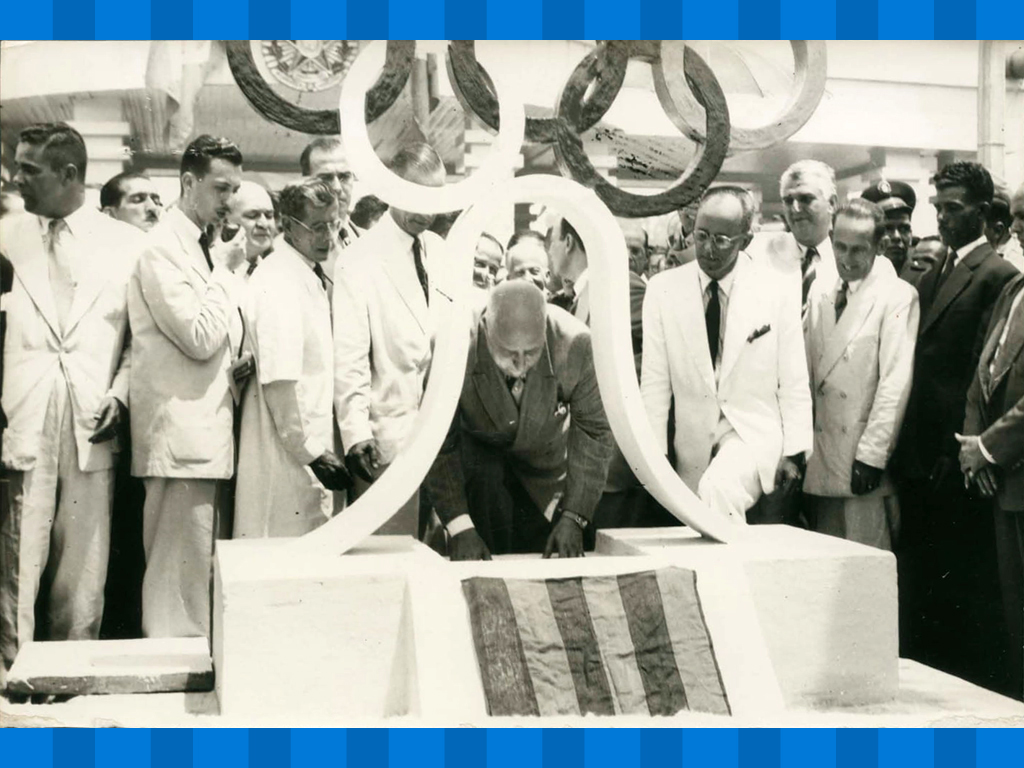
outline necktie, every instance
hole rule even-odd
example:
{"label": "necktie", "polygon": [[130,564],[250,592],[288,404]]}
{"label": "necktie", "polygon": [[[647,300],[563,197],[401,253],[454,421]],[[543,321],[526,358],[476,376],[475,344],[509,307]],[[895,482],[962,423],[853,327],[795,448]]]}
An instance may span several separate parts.
{"label": "necktie", "polygon": [[313,271],[316,276],[320,281],[323,288],[326,293],[327,289],[327,279],[322,267],[319,263],[315,263],[313,267]]}
{"label": "necktie", "polygon": [[801,265],[803,278],[802,279],[802,310],[806,312],[809,293],[816,276],[816,270],[815,261],[818,256],[818,250],[814,247],[809,247],[805,254]]}
{"label": "necktie", "polygon": [[506,377],[506,383],[517,407],[520,405],[525,384],[523,377]]}
{"label": "necktie", "polygon": [[843,281],[837,293],[835,304],[835,317],[837,324],[848,302],[848,283]]}
{"label": "necktie", "polygon": [[203,232],[199,238],[199,242],[205,258],[211,272],[213,271],[214,267],[211,256],[210,247],[210,239],[208,233]]}
{"label": "necktie", "polygon": [[426,302],[429,307],[429,280],[422,258],[422,246],[418,237],[414,237],[412,247],[416,271],[419,282],[423,291]]}
{"label": "necktie", "polygon": [[940,289],[947,280],[952,272],[955,268],[956,257],[956,253],[954,250],[950,249],[942,272],[936,285],[936,292]]}
{"label": "necktie", "polygon": [[61,234],[67,230],[66,222],[62,219],[55,219],[49,222],[47,249],[48,257],[48,270],[51,288],[55,302],[60,328],[64,330],[73,300],[75,291],[75,285],[72,273],[69,255],[66,249],[60,242]]}
{"label": "necktie", "polygon": [[718,360],[721,318],[721,312],[719,294],[719,286],[717,281],[712,281],[707,288],[709,296],[705,314],[707,337],[713,367],[717,365]]}

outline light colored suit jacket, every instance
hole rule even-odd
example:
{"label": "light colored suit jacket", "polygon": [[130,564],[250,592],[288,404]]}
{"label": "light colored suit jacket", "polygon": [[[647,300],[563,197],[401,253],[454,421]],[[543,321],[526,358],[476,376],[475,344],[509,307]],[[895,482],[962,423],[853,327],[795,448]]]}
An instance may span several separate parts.
{"label": "light colored suit jacket", "polygon": [[[892,454],[906,408],[912,381],[914,351],[920,315],[918,295],[914,287],[899,279],[887,258],[878,256],[872,270],[851,296],[838,324],[835,320],[835,288],[811,296],[807,342],[815,410],[814,452],[808,462],[803,489],[808,494],[839,497],[851,497],[851,471],[854,460],[885,470]],[[882,490],[889,487],[887,475]]]}
{"label": "light colored suit jacket", "polygon": [[[805,252],[790,232],[756,234],[748,250],[754,261],[770,268],[788,280],[795,281],[802,293],[802,263]],[[838,276],[831,240],[827,238],[818,245],[819,258],[815,265],[815,278],[808,293],[808,304],[814,295],[829,291],[833,287]],[[806,316],[804,316],[804,328],[806,333],[808,325]]]}
{"label": "light colored suit jacket", "polygon": [[452,297],[444,240],[430,231],[419,235],[424,248],[423,261],[429,277],[431,299],[429,308],[414,269],[410,237],[399,229],[389,214],[339,255],[334,278],[335,411],[345,452],[358,443],[374,438],[384,463],[390,463],[402,446],[417,415],[431,361],[437,310]]}
{"label": "light colored suit jacket", "polygon": [[650,280],[643,308],[644,348],[641,391],[652,427],[667,454],[667,421],[671,397],[675,397],[676,471],[694,492],[711,459],[716,427],[723,413],[738,435],[755,454],[763,492],[772,492],[779,458],[812,450],[811,404],[798,293],[793,284],[741,253],[735,268],[735,279],[729,299],[719,380],[717,386],[708,345],[697,261],[660,274]]}
{"label": "light colored suit jacket", "polygon": [[42,237],[43,229],[39,217],[29,214],[14,215],[0,222],[0,248],[14,266],[15,277],[12,292],[4,297],[7,320],[2,408],[10,421],[3,437],[4,466],[17,470],[31,470],[40,452],[54,450],[56,435],[44,435],[44,418],[55,383],[63,378],[69,390],[80,470],[87,472],[113,468],[117,440],[94,445],[87,442],[95,427],[94,418],[103,399],[110,394],[128,405],[129,362],[126,347],[128,340],[127,283],[142,246],[143,233],[92,209],[81,209],[66,219],[77,244],[74,267],[78,282],[63,334],[60,329],[48,272],[48,257]]}
{"label": "light colored suit jacket", "polygon": [[198,241],[201,232],[179,209],[171,209],[153,230],[129,284],[128,303],[133,336],[131,381],[132,474],[141,477],[228,479],[234,474],[233,401],[229,386],[229,368],[242,343],[243,326],[239,305],[245,290],[243,279],[219,265],[211,272]]}

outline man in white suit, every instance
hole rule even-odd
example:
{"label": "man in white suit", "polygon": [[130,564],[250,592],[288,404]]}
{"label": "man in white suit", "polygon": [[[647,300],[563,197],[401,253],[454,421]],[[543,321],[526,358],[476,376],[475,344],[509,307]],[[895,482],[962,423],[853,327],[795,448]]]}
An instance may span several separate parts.
{"label": "man in white suit", "polygon": [[3,436],[3,462],[9,484],[0,518],[0,642],[4,664],[9,667],[21,645],[33,640],[35,603],[42,579],[50,585],[48,607],[49,640],[96,639],[100,631],[109,549],[114,470],[118,449],[117,432],[127,421],[129,362],[125,349],[128,342],[127,283],[141,246],[142,233],[85,205],[86,147],[77,131],[63,123],[36,125],[22,131],[16,149],[16,178],[27,212],[5,218],[0,226],[0,248],[14,266],[13,291],[5,297],[7,330],[4,354],[3,409],[9,421]]}
{"label": "man in white suit", "polygon": [[837,273],[830,235],[837,202],[837,196],[834,170],[824,163],[814,160],[801,160],[788,167],[780,179],[780,193],[784,206],[784,217],[790,231],[756,238],[750,254],[757,260],[763,259],[778,271],[801,283],[802,313],[806,316],[811,290],[827,290],[833,286]]}
{"label": "man in white suit", "polygon": [[894,488],[886,471],[899,432],[910,391],[919,316],[919,299],[913,286],[899,279],[889,259],[878,256],[886,233],[886,216],[877,204],[856,198],[837,213],[833,238],[838,277],[832,289],[813,294],[808,319],[808,354],[815,407],[814,448],[804,479],[805,511],[814,530],[888,550],[898,531],[898,510]]}
{"label": "man in white suit", "polygon": [[149,234],[147,246],[129,283],[128,302],[132,331],[131,422],[134,476],[143,478],[146,492],[143,528],[146,568],[143,586],[143,633],[151,637],[209,635],[209,597],[215,523],[224,499],[224,482],[233,476],[235,467],[234,404],[228,377],[243,340],[240,305],[246,285],[235,272],[244,260],[244,248],[214,248],[210,246],[231,210],[232,198],[240,186],[242,157],[238,147],[228,140],[202,135],[189,144],[181,161],[181,200]]}
{"label": "man in white suit", "polygon": [[667,423],[670,400],[675,397],[676,470],[684,481],[714,510],[735,521],[744,522],[746,511],[777,486],[792,487],[798,481],[804,459],[812,447],[810,394],[797,290],[777,274],[754,263],[743,250],[750,242],[755,201],[741,188],[724,186],[708,190],[698,209],[695,233],[697,260],[650,279],[643,309],[644,348],[641,391],[652,427],[667,454]]}
{"label": "man in white suit", "polygon": [[330,518],[334,508],[332,491],[348,488],[349,478],[343,462],[334,454],[333,382],[334,364],[331,320],[326,278],[322,269],[342,222],[335,197],[327,183],[314,179],[286,187],[281,194],[281,213],[284,233],[276,249],[252,276],[246,310],[247,348],[254,354],[257,378],[247,386],[243,397],[233,538],[298,536],[317,528]]}
{"label": "man in white suit", "polygon": [[[451,296],[446,289],[446,260],[444,240],[428,230],[434,216],[391,208],[376,226],[353,243],[338,258],[334,281],[335,409],[346,459],[355,480],[354,491],[361,493],[384,472],[402,448],[417,415],[431,361],[436,309]],[[417,144],[399,151],[389,165],[403,179],[426,186],[442,186],[445,179],[444,165],[434,149],[426,144]],[[418,493],[381,529],[382,533],[418,535],[419,499]]]}

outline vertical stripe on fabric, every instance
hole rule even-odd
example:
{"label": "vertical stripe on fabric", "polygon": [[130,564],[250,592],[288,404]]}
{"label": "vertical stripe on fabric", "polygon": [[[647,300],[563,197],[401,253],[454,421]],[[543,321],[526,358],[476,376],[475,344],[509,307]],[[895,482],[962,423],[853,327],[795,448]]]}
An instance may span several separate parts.
{"label": "vertical stripe on fabric", "polygon": [[656,575],[676,663],[683,685],[690,710],[718,714],[730,714],[730,708],[705,620],[701,610],[696,585],[696,573],[686,569],[671,567],[657,570]]}
{"label": "vertical stripe on fabric", "polygon": [[583,587],[581,577],[566,579],[553,579],[546,582],[555,620],[563,641],[580,709],[582,714],[614,715],[615,711],[607,675],[602,660]]}
{"label": "vertical stripe on fabric", "polygon": [[614,703],[618,713],[649,715],[646,694],[635,656],[635,652],[616,576],[583,578],[582,585],[589,609],[590,616],[598,642],[611,688]]}
{"label": "vertical stripe on fabric", "polygon": [[462,582],[463,590],[469,607],[474,644],[483,684],[489,714],[495,716],[520,715],[539,715],[537,699],[529,674],[516,616],[506,584],[501,578],[473,578]]}
{"label": "vertical stripe on fabric", "polygon": [[536,697],[537,707],[541,715],[580,715],[580,705],[576,695],[570,665],[554,614],[547,587],[543,581],[510,579],[505,582],[515,615],[527,667]]}
{"label": "vertical stripe on fabric", "polygon": [[645,688],[649,708],[652,715],[671,715],[687,708],[687,699],[676,663],[667,626],[656,575],[652,570],[633,574],[619,575],[618,581],[636,655],[636,660]]}

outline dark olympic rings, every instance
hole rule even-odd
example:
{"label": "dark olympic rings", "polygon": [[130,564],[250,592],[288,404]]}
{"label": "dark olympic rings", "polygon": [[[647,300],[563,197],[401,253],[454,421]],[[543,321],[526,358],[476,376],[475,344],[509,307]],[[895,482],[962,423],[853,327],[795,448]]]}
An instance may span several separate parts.
{"label": "dark olympic rings", "polygon": [[[311,110],[300,107],[279,96],[265,81],[255,65],[249,41],[226,41],[227,58],[234,78],[248,101],[259,114],[277,124],[303,133],[328,135],[340,133],[338,110]],[[369,124],[382,115],[397,99],[409,78],[415,53],[415,41],[388,41],[385,67],[376,82],[366,96],[366,120]]]}

